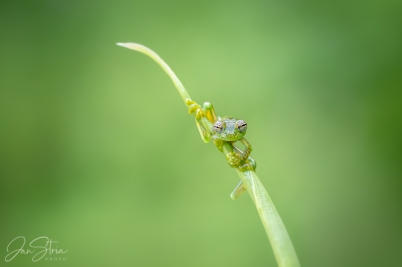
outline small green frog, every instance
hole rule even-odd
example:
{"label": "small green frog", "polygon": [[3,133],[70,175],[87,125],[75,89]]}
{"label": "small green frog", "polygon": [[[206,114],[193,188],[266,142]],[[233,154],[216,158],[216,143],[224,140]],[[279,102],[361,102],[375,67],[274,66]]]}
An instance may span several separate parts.
{"label": "small green frog", "polygon": [[[202,108],[194,101],[190,99],[186,99],[186,104],[188,107],[189,113],[194,115],[196,124],[201,136],[202,140],[207,143],[210,141],[211,137],[215,145],[221,152],[225,154],[228,163],[232,168],[237,168],[241,171],[251,170],[255,171],[256,167],[256,162],[250,155],[252,147],[248,141],[244,138],[247,130],[247,124],[244,120],[240,120],[232,117],[220,117],[216,116],[214,109],[211,103],[205,102]],[[234,199],[238,198],[246,189],[240,179],[238,184],[230,196]],[[245,146],[244,151],[235,145],[236,142],[239,142]]]}
{"label": "small green frog", "polygon": [[[246,162],[252,150],[251,146],[245,138],[243,137],[246,133],[247,127],[247,123],[243,120],[238,120],[232,117],[226,117],[220,118],[215,122],[211,131],[214,135],[213,136],[214,143],[217,145],[218,149],[223,145],[223,142],[229,142],[232,146],[237,148],[237,152],[233,151],[225,154],[230,166],[235,167],[242,169],[248,169],[249,166],[245,165]],[[240,142],[246,147],[246,151],[242,151],[233,144],[238,141]],[[255,162],[254,160],[251,166],[255,168]]]}

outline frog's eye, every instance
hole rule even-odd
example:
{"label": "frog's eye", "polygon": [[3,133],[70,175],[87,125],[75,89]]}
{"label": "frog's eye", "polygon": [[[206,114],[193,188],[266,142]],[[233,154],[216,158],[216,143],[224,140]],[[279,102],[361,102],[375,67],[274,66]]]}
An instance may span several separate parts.
{"label": "frog's eye", "polygon": [[214,131],[217,133],[218,133],[222,132],[224,127],[224,123],[221,121],[217,121],[213,126]]}
{"label": "frog's eye", "polygon": [[241,132],[245,132],[247,129],[247,124],[246,122],[242,120],[238,120],[236,123],[237,126],[239,131]]}

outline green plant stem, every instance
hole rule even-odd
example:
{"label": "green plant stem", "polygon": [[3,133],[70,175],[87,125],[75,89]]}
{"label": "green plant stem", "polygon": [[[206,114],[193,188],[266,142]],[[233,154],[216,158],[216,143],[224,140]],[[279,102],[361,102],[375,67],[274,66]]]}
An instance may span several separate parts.
{"label": "green plant stem", "polygon": [[117,43],[117,45],[124,47],[141,52],[150,57],[157,63],[161,66],[164,71],[166,72],[173,82],[180,95],[185,103],[186,104],[186,99],[191,99],[188,93],[182,83],[171,69],[155,52],[148,48],[142,45],[135,43]]}
{"label": "green plant stem", "polygon": [[243,182],[252,199],[255,204],[266,232],[270,241],[273,250],[279,267],[295,267],[300,266],[297,256],[289,236],[285,227],[272,201],[263,185],[254,171],[246,171],[242,172],[237,169],[236,170],[239,176]]}
{"label": "green plant stem", "polygon": [[[241,171],[237,169],[236,170],[255,204],[271,244],[279,267],[296,267],[300,266],[298,259],[289,236],[283,223],[273,203],[266,190],[257,176],[254,171]],[[191,99],[186,90],[178,78],[167,64],[154,52],[150,49],[142,45],[134,43],[118,43],[118,45],[141,52],[149,56],[159,64],[170,77],[186,105],[186,100]]]}

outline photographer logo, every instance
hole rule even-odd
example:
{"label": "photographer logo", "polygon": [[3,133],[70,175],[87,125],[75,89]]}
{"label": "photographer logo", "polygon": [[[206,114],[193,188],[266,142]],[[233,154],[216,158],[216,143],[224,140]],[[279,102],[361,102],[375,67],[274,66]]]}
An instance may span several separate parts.
{"label": "photographer logo", "polygon": [[4,257],[6,262],[10,262],[18,256],[27,255],[31,258],[34,263],[41,260],[46,261],[67,261],[65,255],[69,250],[62,249],[57,247],[58,241],[53,240],[46,236],[43,236],[33,239],[26,248],[26,238],[23,236],[18,236],[12,240],[7,246],[6,250],[8,254]]}

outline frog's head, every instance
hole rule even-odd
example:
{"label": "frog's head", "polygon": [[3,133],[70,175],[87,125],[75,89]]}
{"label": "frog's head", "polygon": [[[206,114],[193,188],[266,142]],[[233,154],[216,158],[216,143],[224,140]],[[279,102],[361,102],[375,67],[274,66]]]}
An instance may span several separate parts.
{"label": "frog's head", "polygon": [[212,129],[213,134],[218,138],[223,140],[226,141],[235,141],[242,138],[246,133],[247,127],[247,123],[243,120],[238,120],[234,118],[230,117],[223,117],[216,121],[213,126]]}

